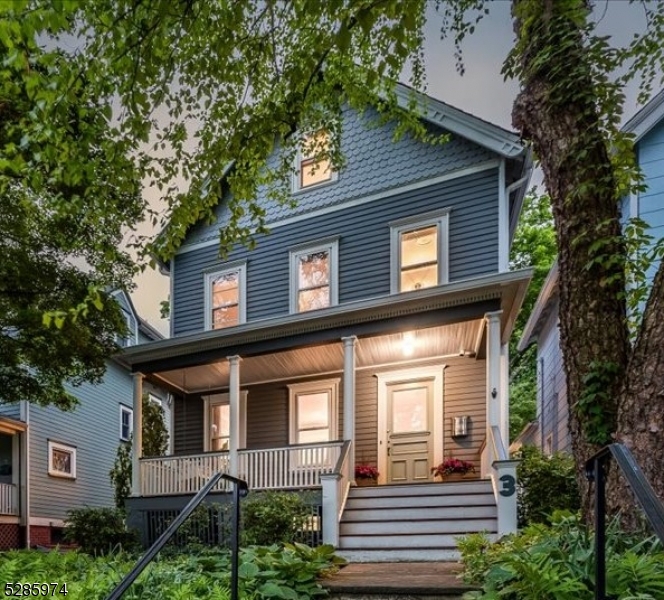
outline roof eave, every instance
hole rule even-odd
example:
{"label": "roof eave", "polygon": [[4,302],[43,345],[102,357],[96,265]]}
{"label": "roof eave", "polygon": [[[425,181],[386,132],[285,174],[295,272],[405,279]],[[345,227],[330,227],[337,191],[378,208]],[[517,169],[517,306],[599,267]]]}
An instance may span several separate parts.
{"label": "roof eave", "polygon": [[549,304],[554,298],[557,293],[558,285],[558,261],[556,260],[552,266],[543,284],[531,314],[527,322],[520,340],[517,346],[518,352],[523,352],[531,343],[535,342],[538,336],[538,330],[541,324],[543,317],[548,316],[546,311]]}

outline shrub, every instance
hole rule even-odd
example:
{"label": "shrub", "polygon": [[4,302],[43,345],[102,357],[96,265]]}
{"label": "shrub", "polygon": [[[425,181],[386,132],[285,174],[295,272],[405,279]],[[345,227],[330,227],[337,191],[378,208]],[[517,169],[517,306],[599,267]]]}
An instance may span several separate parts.
{"label": "shrub", "polygon": [[102,554],[121,548],[128,550],[136,549],[138,541],[136,532],[127,530],[124,521],[124,511],[113,508],[94,508],[86,507],[69,511],[65,533],[65,540],[78,544],[83,551],[93,555]]}
{"label": "shrub", "polygon": [[524,446],[515,457],[522,459],[517,469],[517,478],[519,483],[518,506],[519,525],[524,526],[533,523],[550,523],[550,516],[557,510],[566,510],[575,513],[580,507],[580,500],[578,488],[575,476],[575,469],[572,457],[562,453],[546,456],[537,448],[533,446]]}
{"label": "shrub", "polygon": [[309,508],[298,494],[290,492],[278,492],[269,491],[251,495],[242,505],[242,518],[243,544],[248,545],[262,545],[281,544],[296,541],[304,527],[310,512]]}
{"label": "shrub", "polygon": [[[472,535],[459,540],[465,582],[483,585],[483,590],[466,594],[468,600],[492,600],[499,597],[514,600],[592,600],[594,588],[594,534],[579,523],[577,517],[561,512],[552,515],[552,525],[537,524],[529,526],[519,535],[510,536],[498,543],[493,543],[483,534]],[[607,527],[607,594],[620,600],[634,599],[651,600],[664,597],[664,554],[656,539],[625,535],[619,528],[617,519]]]}

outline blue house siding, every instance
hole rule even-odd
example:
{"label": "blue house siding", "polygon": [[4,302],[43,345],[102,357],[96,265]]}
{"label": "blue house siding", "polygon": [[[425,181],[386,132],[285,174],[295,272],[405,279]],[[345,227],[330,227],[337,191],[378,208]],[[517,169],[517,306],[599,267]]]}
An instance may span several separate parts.
{"label": "blue house siding", "polygon": [[[651,226],[648,233],[658,240],[664,237],[664,120],[648,132],[638,143],[638,160],[644,175],[647,190],[639,195],[639,217]],[[648,274],[651,281],[654,276],[658,265],[653,265]]]}
{"label": "blue house siding", "polygon": [[[449,225],[449,281],[456,281],[498,271],[498,169],[495,168],[380,199],[275,227],[270,234],[258,237],[256,250],[249,252],[243,247],[235,248],[227,258],[227,262],[247,258],[247,321],[289,314],[289,249],[295,245],[339,235],[339,304],[390,294],[390,221],[446,207],[450,208]],[[213,243],[175,256],[173,274],[173,330],[175,336],[202,331],[204,327],[204,272],[223,267],[224,263],[218,259],[218,247]]]}
{"label": "blue house siding", "polygon": [[[82,506],[113,506],[113,493],[109,476],[120,440],[119,435],[119,404],[132,405],[132,382],[126,370],[110,361],[103,384],[95,386],[87,384],[69,390],[79,398],[80,402],[72,412],[65,412],[53,407],[30,407],[29,429],[30,443],[31,516],[52,519],[65,519],[68,510]],[[48,439],[76,447],[77,475],[75,480],[48,475]]]}
{"label": "blue house siding", "polygon": [[20,419],[20,405],[19,401],[14,403],[7,403],[9,404],[0,403],[0,416],[15,419]]}
{"label": "blue house siding", "polygon": [[[342,134],[341,147],[347,160],[335,183],[295,193],[297,204],[295,208],[280,205],[268,199],[265,190],[260,191],[256,201],[266,210],[266,218],[269,223],[309,212],[313,210],[381,192],[415,182],[424,180],[496,158],[494,154],[482,147],[457,136],[451,136],[447,143],[439,145],[425,144],[405,134],[398,142],[393,140],[395,125],[391,123],[378,125],[376,110],[369,108],[363,116],[349,109],[344,111],[344,130]],[[202,240],[218,238],[218,228],[229,218],[226,203],[217,208],[217,222],[210,225],[199,223],[189,234],[184,244],[194,244]],[[428,125],[429,132],[439,136],[444,131],[432,125]]]}

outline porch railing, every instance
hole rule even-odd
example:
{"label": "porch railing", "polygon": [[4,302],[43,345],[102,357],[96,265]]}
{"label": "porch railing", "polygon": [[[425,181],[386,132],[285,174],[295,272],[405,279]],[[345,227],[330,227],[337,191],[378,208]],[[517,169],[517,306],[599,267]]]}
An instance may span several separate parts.
{"label": "porch railing", "polygon": [[518,460],[511,460],[504,444],[500,430],[497,426],[488,426],[487,431],[487,444],[485,449],[490,467],[490,474],[492,481],[492,485],[497,505],[498,534],[503,535],[517,532],[517,489],[516,468],[519,462]]}
{"label": "porch railing", "polygon": [[[320,475],[333,471],[341,452],[342,442],[331,442],[320,444],[307,444],[276,448],[238,451],[238,476],[247,481],[249,488],[253,490],[314,488],[321,486]],[[230,467],[229,452],[219,452],[182,456],[173,456],[144,459],[140,460],[141,470],[141,496],[179,495],[195,493],[212,474],[217,471],[228,472]],[[213,491],[226,490],[223,480]]]}
{"label": "porch railing", "polygon": [[18,515],[17,489],[15,485],[11,484],[0,483],[0,515],[9,515],[14,516]]}

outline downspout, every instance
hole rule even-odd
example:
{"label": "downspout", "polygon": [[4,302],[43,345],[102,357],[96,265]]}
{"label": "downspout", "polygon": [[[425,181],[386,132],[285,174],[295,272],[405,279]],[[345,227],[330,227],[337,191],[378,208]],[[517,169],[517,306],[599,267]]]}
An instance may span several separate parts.
{"label": "downspout", "polygon": [[[20,504],[23,511],[23,518],[25,525],[25,544],[28,550],[31,546],[30,521],[31,508],[30,497],[30,429],[29,419],[30,417],[29,404],[27,400],[20,401],[20,419],[27,424],[26,431],[21,434],[25,436],[24,446],[25,450],[21,459],[22,468],[20,474],[22,487],[24,492],[22,500]],[[19,451],[21,451],[21,445],[19,445]]]}

